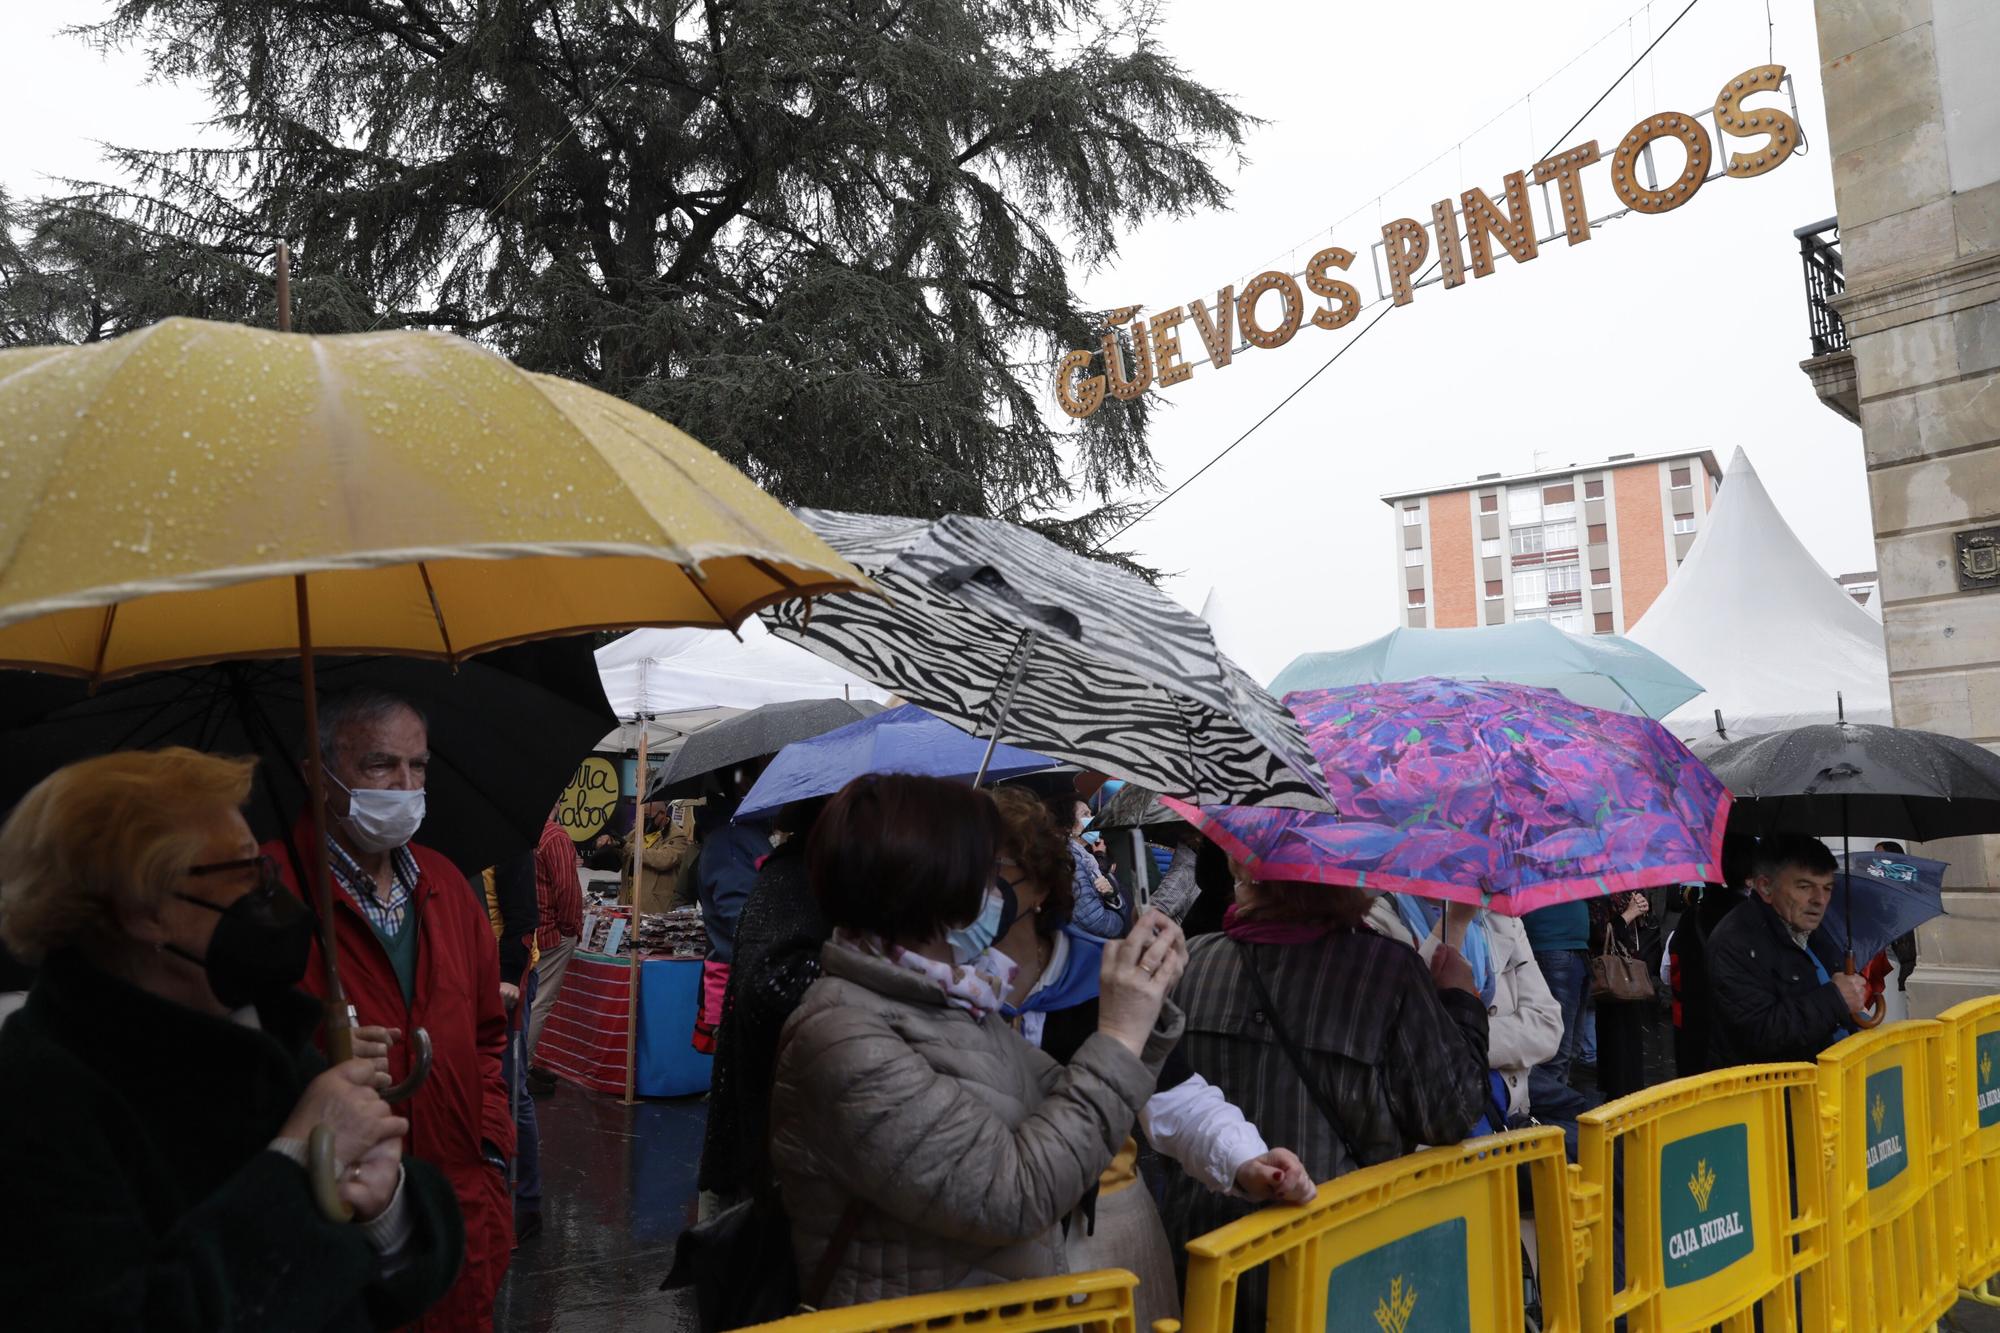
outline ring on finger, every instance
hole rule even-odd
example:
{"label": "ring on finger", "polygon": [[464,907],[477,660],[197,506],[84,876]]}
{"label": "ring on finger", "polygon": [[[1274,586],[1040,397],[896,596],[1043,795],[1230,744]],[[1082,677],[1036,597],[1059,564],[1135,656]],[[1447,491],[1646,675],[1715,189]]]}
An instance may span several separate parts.
{"label": "ring on finger", "polygon": [[358,1162],[350,1165],[347,1171],[348,1180],[357,1182],[361,1180],[362,1176],[362,1166]]}

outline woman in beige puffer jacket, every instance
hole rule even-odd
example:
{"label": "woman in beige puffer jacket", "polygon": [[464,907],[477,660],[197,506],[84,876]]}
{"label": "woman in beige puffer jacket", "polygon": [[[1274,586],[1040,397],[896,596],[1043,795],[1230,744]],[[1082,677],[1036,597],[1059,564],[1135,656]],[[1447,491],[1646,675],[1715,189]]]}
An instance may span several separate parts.
{"label": "woman in beige puffer jacket", "polygon": [[771,1156],[791,1225],[801,1286],[807,1293],[851,1203],[859,1206],[820,1306],[834,1306],[1063,1273],[1061,1225],[1123,1144],[1181,1030],[1181,1015],[1165,1000],[1185,961],[1185,945],[1171,921],[1153,915],[1104,951],[1099,1027],[1065,1068],[1025,1042],[994,1011],[1008,979],[978,969],[1011,964],[985,947],[1005,929],[1004,897],[991,887],[999,828],[989,796],[961,785],[932,779],[884,776],[858,779],[834,798],[812,833],[807,855],[813,883],[836,934],[823,955],[824,970],[781,1035],[773,1094]]}

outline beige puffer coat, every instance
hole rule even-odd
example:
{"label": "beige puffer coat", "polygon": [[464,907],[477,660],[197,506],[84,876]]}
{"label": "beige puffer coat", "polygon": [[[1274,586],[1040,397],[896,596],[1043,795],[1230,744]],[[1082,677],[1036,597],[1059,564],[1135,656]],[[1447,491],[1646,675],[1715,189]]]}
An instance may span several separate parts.
{"label": "beige puffer coat", "polygon": [[1059,1227],[1125,1141],[1139,1108],[1154,1090],[1159,1066],[1180,1037],[1183,1017],[1168,1003],[1140,1060],[1109,1036],[1092,1035],[1066,1068],[1030,1045],[995,1015],[980,1021],[946,1001],[933,982],[891,964],[830,943],[823,952],[824,973],[782,1029],[774,1083],[771,1152],[792,1230],[801,1286],[808,1285],[851,1197],[867,1202],[857,1229],[822,1304],[834,1307],[925,1292],[1060,1274],[1066,1270]]}

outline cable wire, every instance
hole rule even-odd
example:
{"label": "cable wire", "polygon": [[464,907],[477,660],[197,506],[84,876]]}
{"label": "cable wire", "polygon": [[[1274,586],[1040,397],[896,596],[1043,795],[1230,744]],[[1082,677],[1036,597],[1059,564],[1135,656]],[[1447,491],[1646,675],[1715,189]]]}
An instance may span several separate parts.
{"label": "cable wire", "polygon": [[[1373,330],[1397,306],[1392,303],[1384,307],[1303,381],[1192,474],[1119,528],[1100,540],[1093,549],[1101,551],[1110,543],[1151,516],[1226,457],[1301,393]],[[1541,154],[1544,159],[1553,156],[1565,142],[1632,73],[1701,0],[1691,0],[1675,17],[1573,123]],[[1419,285],[1438,267],[1440,261],[1434,259],[1415,280]]]}

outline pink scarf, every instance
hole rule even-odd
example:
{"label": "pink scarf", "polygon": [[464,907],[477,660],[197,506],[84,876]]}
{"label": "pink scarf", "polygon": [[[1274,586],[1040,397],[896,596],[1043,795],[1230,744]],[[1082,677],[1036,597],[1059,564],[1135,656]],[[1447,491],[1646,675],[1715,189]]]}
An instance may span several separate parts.
{"label": "pink scarf", "polygon": [[950,1004],[965,1010],[977,1020],[999,1009],[1018,972],[1018,966],[997,950],[988,949],[970,964],[954,965],[943,963],[905,949],[874,934],[838,927],[832,934],[832,943],[857,953],[887,961],[900,968],[926,978],[936,984]]}
{"label": "pink scarf", "polygon": [[1292,945],[1313,943],[1332,933],[1332,927],[1308,923],[1250,920],[1241,919],[1238,905],[1233,904],[1226,909],[1223,920],[1224,933],[1232,939],[1248,944],[1267,944]]}

